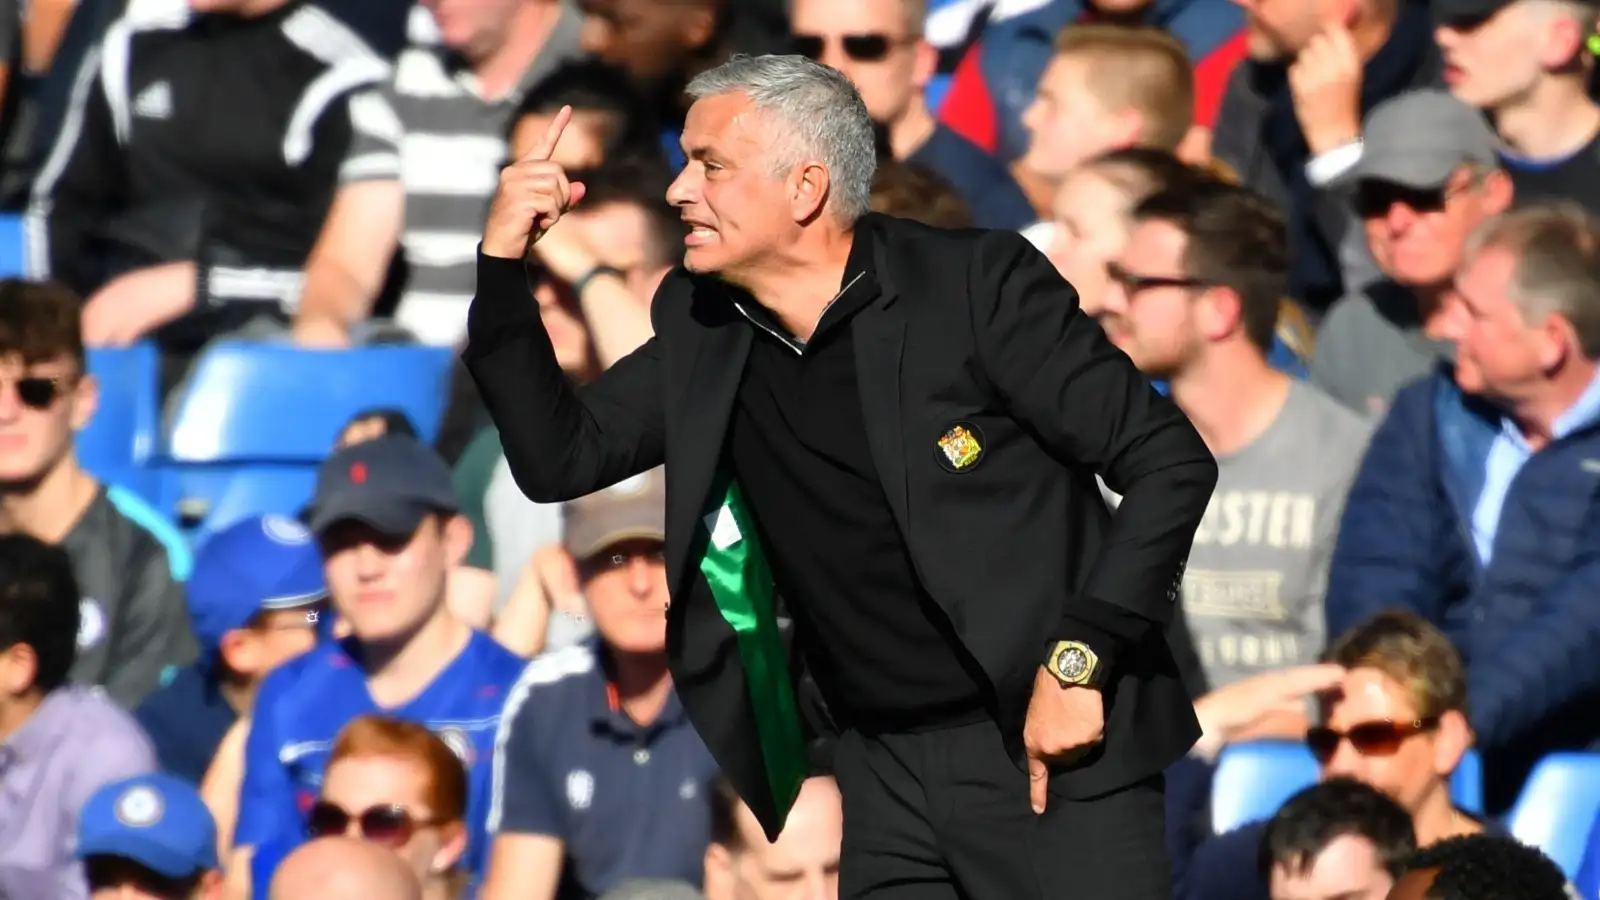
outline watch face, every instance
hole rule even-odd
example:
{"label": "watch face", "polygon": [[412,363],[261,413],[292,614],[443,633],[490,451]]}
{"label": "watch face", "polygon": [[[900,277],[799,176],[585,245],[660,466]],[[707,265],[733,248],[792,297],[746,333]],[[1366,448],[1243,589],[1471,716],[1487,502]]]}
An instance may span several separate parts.
{"label": "watch face", "polygon": [[1075,647],[1069,647],[1062,650],[1057,657],[1057,666],[1061,675],[1068,681],[1077,681],[1086,677],[1089,669],[1089,660],[1087,655],[1082,649]]}

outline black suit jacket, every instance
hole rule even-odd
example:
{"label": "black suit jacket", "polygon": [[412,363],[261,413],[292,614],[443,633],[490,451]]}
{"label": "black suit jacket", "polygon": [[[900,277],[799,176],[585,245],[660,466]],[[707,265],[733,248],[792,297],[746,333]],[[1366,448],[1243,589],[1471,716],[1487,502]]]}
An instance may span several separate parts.
{"label": "black suit jacket", "polygon": [[[860,396],[874,462],[919,575],[989,679],[1000,721],[1021,766],[1021,720],[1047,644],[1076,603],[1106,602],[1150,625],[1121,651],[1107,687],[1105,741],[1087,760],[1052,775],[1051,790],[1068,797],[1089,797],[1152,775],[1188,751],[1199,730],[1165,637],[1184,560],[1216,479],[1216,463],[1186,418],[1113,347],[1048,261],[1016,233],[944,230],[870,214],[857,225],[872,230],[880,295],[852,318]],[[784,817],[770,798],[737,646],[697,568],[702,521],[754,328],[732,304],[733,293],[717,280],[675,269],[663,282],[653,303],[654,338],[583,388],[572,389],[558,365],[518,262],[483,258],[463,356],[499,428],[509,466],[522,491],[541,503],[578,497],[665,462],[667,475],[668,650],[677,691],[706,744],[771,837]],[[938,438],[957,423],[977,434],[984,450],[976,463],[960,470],[943,464]],[[1124,498],[1113,519],[1097,490],[1095,472]]]}

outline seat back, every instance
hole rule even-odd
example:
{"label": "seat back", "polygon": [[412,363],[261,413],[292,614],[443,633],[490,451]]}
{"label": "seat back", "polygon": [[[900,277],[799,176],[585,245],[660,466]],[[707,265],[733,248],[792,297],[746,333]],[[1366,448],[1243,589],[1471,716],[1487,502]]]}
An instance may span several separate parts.
{"label": "seat back", "polygon": [[0,277],[6,278],[26,276],[26,243],[24,226],[22,217],[14,214],[0,214]]}
{"label": "seat back", "polygon": [[170,438],[160,461],[162,502],[198,544],[210,533],[248,515],[273,513],[294,516],[310,498],[317,468],[327,458],[340,431],[356,413],[373,408],[395,408],[407,414],[424,440],[432,440],[442,421],[453,354],[445,347],[383,346],[343,351],[309,350],[281,344],[225,343],[208,350],[196,365],[189,389],[178,402]]}
{"label": "seat back", "polygon": [[[1318,780],[1318,765],[1304,743],[1291,741],[1262,741],[1230,745],[1219,755],[1212,785],[1212,828],[1220,834],[1251,822],[1269,819],[1287,799]],[[1481,758],[1475,749],[1468,749],[1452,778],[1451,790],[1456,806],[1477,815],[1482,809],[1482,781]]]}
{"label": "seat back", "polygon": [[393,407],[407,413],[424,439],[432,441],[442,419],[452,355],[448,348],[383,346],[343,351],[309,350],[281,344],[224,343],[206,352],[197,363],[190,387],[179,403],[165,455],[168,462],[179,464],[230,464],[263,463],[316,465],[325,459],[344,424],[357,412],[372,407]]}
{"label": "seat back", "polygon": [[155,453],[159,442],[159,354],[154,344],[142,342],[125,348],[98,348],[87,351],[87,370],[95,377],[99,391],[99,403],[90,421],[76,436],[75,447],[79,461],[93,474],[103,478],[109,472],[147,464]]}
{"label": "seat back", "polygon": [[1570,879],[1577,877],[1587,845],[1590,829],[1600,811],[1600,754],[1584,753],[1559,753],[1545,757],[1535,766],[1507,818],[1508,830],[1518,839],[1542,850],[1558,864]]}

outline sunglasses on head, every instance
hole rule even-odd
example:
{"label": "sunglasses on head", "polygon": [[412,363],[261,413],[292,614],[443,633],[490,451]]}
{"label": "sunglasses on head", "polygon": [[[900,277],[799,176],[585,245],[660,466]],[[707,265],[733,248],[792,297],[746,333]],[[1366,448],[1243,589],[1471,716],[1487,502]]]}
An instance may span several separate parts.
{"label": "sunglasses on head", "polygon": [[[900,41],[885,34],[877,33],[841,35],[839,39],[845,55],[855,62],[876,62],[885,59],[891,50]],[[798,54],[817,61],[822,57],[828,41],[827,36],[810,34],[797,34],[792,37],[794,51]]]}
{"label": "sunglasses on head", "polygon": [[419,828],[440,824],[437,820],[415,818],[404,807],[394,804],[373,806],[357,814],[353,814],[334,804],[318,800],[307,813],[307,831],[312,838],[346,835],[353,820],[362,839],[392,847],[400,847],[407,843]]}
{"label": "sunglasses on head", "polygon": [[1362,756],[1379,757],[1393,755],[1408,738],[1437,728],[1439,720],[1436,715],[1408,722],[1386,720],[1366,722],[1355,725],[1342,732],[1322,725],[1308,729],[1306,736],[1307,747],[1320,764],[1326,764],[1336,754],[1341,743],[1348,741],[1353,749]]}
{"label": "sunglasses on head", "polygon": [[19,399],[24,406],[41,411],[49,408],[59,396],[62,378],[40,377],[23,377],[14,381]]}

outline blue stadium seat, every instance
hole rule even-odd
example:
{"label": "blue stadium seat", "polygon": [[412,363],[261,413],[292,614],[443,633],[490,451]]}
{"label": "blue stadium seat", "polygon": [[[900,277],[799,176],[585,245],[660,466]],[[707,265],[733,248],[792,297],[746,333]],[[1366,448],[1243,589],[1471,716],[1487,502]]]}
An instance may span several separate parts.
{"label": "blue stadium seat", "polygon": [[[1269,818],[1289,797],[1317,781],[1318,769],[1315,760],[1303,744],[1289,741],[1261,741],[1228,746],[1219,756],[1212,786],[1212,827],[1216,833],[1223,833],[1251,822]],[[1452,795],[1459,808],[1478,814],[1482,808],[1482,786],[1481,759],[1475,750],[1468,750],[1452,779]]]}
{"label": "blue stadium seat", "polygon": [[0,277],[19,277],[26,274],[26,241],[22,217],[12,214],[0,215]]}
{"label": "blue stadium seat", "polygon": [[309,498],[317,466],[327,457],[341,429],[356,412],[373,407],[395,408],[407,413],[424,439],[432,441],[442,420],[454,351],[445,348],[384,346],[342,351],[307,350],[282,344],[228,343],[212,348],[197,362],[188,392],[180,400],[160,463],[163,469],[162,506],[175,511],[195,540],[246,515],[274,512],[292,516]]}
{"label": "blue stadium seat", "polygon": [[1541,849],[1559,865],[1570,879],[1577,876],[1586,848],[1590,829],[1600,811],[1600,754],[1560,753],[1547,756],[1535,766],[1507,818],[1507,826],[1512,835],[1523,842]]}
{"label": "blue stadium seat", "polygon": [[144,342],[125,348],[90,349],[87,354],[87,367],[98,383],[100,397],[97,409],[87,426],[77,434],[75,443],[78,459],[90,472],[104,479],[127,468],[146,465],[156,451],[159,435],[159,352],[152,343]]}
{"label": "blue stadium seat", "polygon": [[165,456],[176,463],[208,463],[258,461],[317,463],[327,456],[342,427],[357,412],[368,407],[394,407],[407,413],[425,440],[432,440],[442,419],[453,352],[447,348],[383,346],[343,351],[308,350],[275,343],[232,343],[219,345],[199,359],[189,390],[180,402]]}

